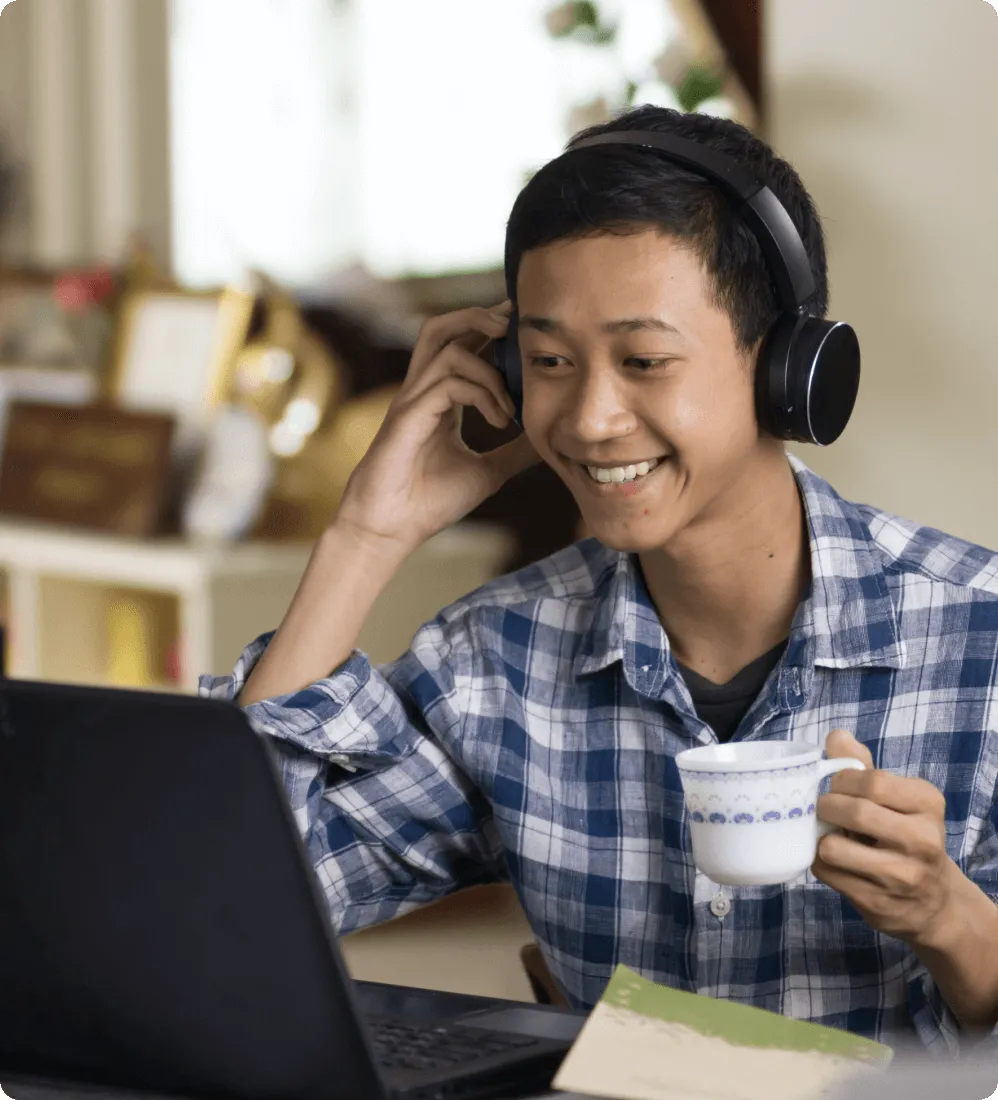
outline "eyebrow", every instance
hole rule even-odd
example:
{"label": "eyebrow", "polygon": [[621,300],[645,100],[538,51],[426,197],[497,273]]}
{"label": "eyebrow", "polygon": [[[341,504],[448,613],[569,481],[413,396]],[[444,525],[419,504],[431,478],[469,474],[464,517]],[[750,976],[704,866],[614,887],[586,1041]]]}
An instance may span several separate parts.
{"label": "eyebrow", "polygon": [[[601,327],[604,332],[609,333],[644,331],[648,330],[682,335],[675,326],[659,318],[651,316],[645,316],[605,322]],[[527,315],[519,318],[519,326],[541,332],[555,334],[563,331],[563,327],[558,321],[546,317]]]}

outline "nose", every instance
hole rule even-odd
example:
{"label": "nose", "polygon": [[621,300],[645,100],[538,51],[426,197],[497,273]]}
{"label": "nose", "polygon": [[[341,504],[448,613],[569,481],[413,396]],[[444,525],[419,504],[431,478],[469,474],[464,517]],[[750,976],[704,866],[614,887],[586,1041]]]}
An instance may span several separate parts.
{"label": "nose", "polygon": [[624,384],[611,368],[595,365],[575,373],[563,416],[563,426],[576,442],[584,446],[596,444],[630,434],[636,426],[636,417],[630,406]]}

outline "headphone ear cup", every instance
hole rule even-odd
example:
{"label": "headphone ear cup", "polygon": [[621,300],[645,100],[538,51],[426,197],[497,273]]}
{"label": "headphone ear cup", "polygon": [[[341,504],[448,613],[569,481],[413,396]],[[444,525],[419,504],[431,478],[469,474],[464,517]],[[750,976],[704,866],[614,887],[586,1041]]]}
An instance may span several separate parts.
{"label": "headphone ear cup", "polygon": [[761,348],[756,377],[757,414],[762,428],[778,438],[826,446],[836,440],[845,429],[855,405],[860,377],[860,348],[855,332],[847,323],[785,313],[774,323]]}
{"label": "headphone ear cup", "polygon": [[493,342],[493,357],[495,365],[503,377],[507,391],[515,406],[515,421],[522,426],[522,406],[523,400],[522,367],[518,338],[517,315],[515,309],[510,317],[506,336]]}

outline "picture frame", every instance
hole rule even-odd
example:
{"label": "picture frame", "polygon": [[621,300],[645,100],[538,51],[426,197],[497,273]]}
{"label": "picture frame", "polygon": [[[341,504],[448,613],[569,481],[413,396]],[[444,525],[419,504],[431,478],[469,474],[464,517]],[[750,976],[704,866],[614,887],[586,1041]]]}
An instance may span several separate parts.
{"label": "picture frame", "polygon": [[248,336],[255,298],[253,294],[235,289],[200,291],[169,288],[126,291],[120,304],[110,363],[105,378],[102,396],[109,402],[133,410],[168,413],[176,419],[175,453],[182,466],[195,461],[203,446],[214,415],[229,393],[231,364]]}
{"label": "picture frame", "polygon": [[0,270],[0,366],[75,368],[83,367],[96,370],[99,366],[100,349],[107,322],[106,309],[81,304],[79,310],[71,315],[60,305],[58,290],[59,274],[38,270]]}

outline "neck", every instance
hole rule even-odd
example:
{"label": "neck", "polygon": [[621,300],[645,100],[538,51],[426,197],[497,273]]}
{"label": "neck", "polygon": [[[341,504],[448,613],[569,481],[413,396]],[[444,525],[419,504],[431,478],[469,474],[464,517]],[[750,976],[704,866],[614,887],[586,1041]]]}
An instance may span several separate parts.
{"label": "neck", "polygon": [[711,680],[724,684],[738,671],[785,640],[810,575],[810,558],[804,511],[793,472],[781,446],[768,451],[695,522],[667,547],[639,555],[644,578],[677,660]]}

